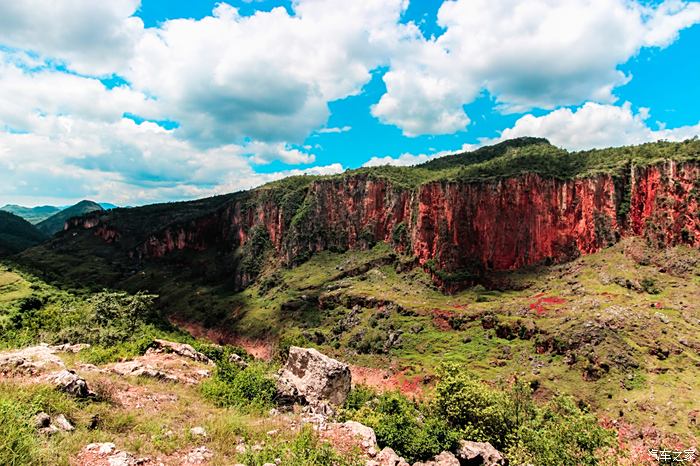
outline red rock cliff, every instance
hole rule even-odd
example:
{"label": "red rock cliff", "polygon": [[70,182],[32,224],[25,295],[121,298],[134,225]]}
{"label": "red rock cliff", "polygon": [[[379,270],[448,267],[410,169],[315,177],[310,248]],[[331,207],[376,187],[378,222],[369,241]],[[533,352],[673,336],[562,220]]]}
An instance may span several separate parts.
{"label": "red rock cliff", "polygon": [[[130,251],[133,256],[142,259],[165,256],[177,250],[202,251],[211,248],[236,251],[250,242],[251,235],[262,235],[283,262],[290,264],[301,262],[317,251],[368,247],[378,241],[385,241],[401,252],[413,255],[442,282],[457,281],[472,274],[490,270],[509,270],[540,263],[558,263],[600,250],[626,235],[640,235],[661,246],[684,243],[700,247],[700,224],[698,204],[700,193],[700,168],[697,164],[669,162],[644,168],[631,168],[622,184],[608,175],[569,180],[550,179],[534,174],[487,182],[436,181],[411,189],[396,187],[388,181],[363,175],[313,181],[293,198],[277,196],[269,190],[254,190],[214,211],[184,222],[177,222],[152,232]],[[119,243],[121,233],[109,224],[109,216],[100,216],[97,222],[91,216],[66,228],[91,228],[106,241]],[[248,273],[240,283],[244,286],[255,274]]]}

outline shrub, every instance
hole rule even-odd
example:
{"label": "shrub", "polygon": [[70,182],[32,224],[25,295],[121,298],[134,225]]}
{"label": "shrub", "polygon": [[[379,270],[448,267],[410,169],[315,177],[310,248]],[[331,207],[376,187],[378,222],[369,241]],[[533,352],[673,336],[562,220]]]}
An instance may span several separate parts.
{"label": "shrub", "polygon": [[644,291],[650,294],[659,294],[661,291],[653,278],[645,277],[640,281],[640,285]]}
{"label": "shrub", "polygon": [[270,372],[267,366],[261,363],[254,363],[244,369],[240,369],[232,373],[228,372],[223,375],[217,370],[214,377],[202,383],[201,388],[203,396],[219,406],[227,407],[233,406],[245,409],[257,409],[261,410],[272,406],[276,392],[275,382],[270,376]]}
{"label": "shrub", "polygon": [[536,415],[520,428],[517,434],[518,440],[509,448],[508,453],[511,460],[514,464],[534,463],[545,466],[566,464],[589,465],[598,465],[598,457],[595,452],[602,447],[609,445],[613,438],[612,433],[600,427],[595,416],[579,408],[570,397],[561,396],[554,399],[545,408],[537,410]]}
{"label": "shrub", "polygon": [[506,445],[508,435],[514,428],[514,407],[508,395],[502,391],[492,389],[465,372],[453,367],[447,367],[436,387],[435,405],[437,410],[449,423],[463,432],[465,436],[473,440],[490,442],[497,448],[502,448]]}
{"label": "shrub", "polygon": [[[375,432],[380,447],[389,446],[410,462],[427,459],[445,450],[451,449],[459,438],[458,432],[451,428],[446,421],[435,416],[430,410],[428,406],[414,403],[398,392],[383,394],[376,398],[376,407],[370,407],[366,402],[358,411],[347,413],[350,417],[373,428]],[[366,392],[357,394],[351,403],[355,404],[358,400],[367,395]]]}

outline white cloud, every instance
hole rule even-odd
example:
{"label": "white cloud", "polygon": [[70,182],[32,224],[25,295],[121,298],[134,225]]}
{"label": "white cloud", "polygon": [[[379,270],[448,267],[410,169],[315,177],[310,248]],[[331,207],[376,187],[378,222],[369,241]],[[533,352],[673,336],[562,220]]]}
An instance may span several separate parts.
{"label": "white cloud", "polygon": [[431,154],[418,154],[404,153],[396,157],[387,156],[381,157],[373,157],[362,165],[364,167],[371,167],[388,165],[399,166],[411,166],[423,163],[433,159],[457,153],[460,153],[476,149],[479,145],[464,144],[460,150],[452,151],[442,151]]}
{"label": "white cloud", "polygon": [[556,110],[540,117],[526,115],[517,120],[513,127],[504,130],[499,140],[525,136],[545,137],[554,145],[572,150],[579,150],[636,144],[664,139],[678,141],[700,135],[700,124],[672,129],[653,130],[646,123],[649,116],[647,109],[641,109],[638,113],[634,113],[629,102],[622,106],[606,105],[589,102],[574,110],[566,108]]}
{"label": "white cloud", "polygon": [[182,19],[169,21],[157,29],[147,29],[139,43],[126,75],[135,87],[158,97],[168,117],[181,123],[180,135],[203,145],[212,145],[237,142],[247,138],[270,142],[300,142],[313,130],[323,127],[329,115],[327,102],[358,93],[371,76],[370,70],[388,61],[388,55],[405,28],[397,23],[405,6],[405,0],[370,0],[359,2],[347,2],[340,0],[298,0],[293,3],[294,16],[281,7],[268,12],[260,11],[251,16],[240,16],[235,8],[219,3],[212,16],[197,20]]}
{"label": "white cloud", "polygon": [[531,108],[552,108],[562,105],[575,105],[588,100],[604,103],[614,103],[613,89],[629,80],[617,67],[637,54],[642,47],[665,47],[675,40],[680,30],[700,21],[700,4],[669,0],[654,8],[630,0],[536,0],[525,2],[517,0],[457,0],[443,3],[438,14],[438,24],[447,30],[440,37],[406,44],[392,59],[391,69],[383,76],[388,90],[371,112],[383,122],[398,125],[406,135],[453,133],[465,127],[470,121],[461,106],[472,102],[484,88],[495,96],[504,111],[524,111]]}
{"label": "white cloud", "polygon": [[133,48],[143,29],[143,21],[131,15],[139,8],[140,0],[28,0],[0,2],[0,44],[37,52],[43,55],[67,61],[72,69],[82,73],[99,75],[112,73],[122,68],[133,52]]}
{"label": "white cloud", "polygon": [[328,127],[317,130],[317,133],[324,134],[342,133],[350,131],[353,127],[345,125],[347,126],[339,127]]}

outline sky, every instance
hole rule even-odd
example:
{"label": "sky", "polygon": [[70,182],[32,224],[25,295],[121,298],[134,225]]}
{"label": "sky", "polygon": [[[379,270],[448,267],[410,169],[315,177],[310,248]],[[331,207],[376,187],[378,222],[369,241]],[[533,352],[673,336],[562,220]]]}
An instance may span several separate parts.
{"label": "sky", "polygon": [[339,173],[347,169],[385,164],[410,165],[452,152],[467,150],[517,136],[539,136],[571,151],[660,140],[683,140],[700,135],[700,0],[434,0],[196,0],[25,0],[0,3],[0,203],[66,205],[85,198],[125,206],[197,198],[251,188],[288,175]]}

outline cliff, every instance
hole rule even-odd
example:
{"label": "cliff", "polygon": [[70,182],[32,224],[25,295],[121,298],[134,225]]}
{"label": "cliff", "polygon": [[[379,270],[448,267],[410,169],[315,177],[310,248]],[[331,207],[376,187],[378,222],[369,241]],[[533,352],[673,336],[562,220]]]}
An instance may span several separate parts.
{"label": "cliff", "polygon": [[[255,279],[265,261],[274,259],[285,265],[299,264],[318,251],[367,248],[380,241],[388,242],[400,253],[415,256],[419,264],[431,271],[436,281],[447,289],[455,289],[489,271],[512,270],[535,264],[559,263],[600,250],[629,235],[643,236],[657,246],[684,244],[700,247],[700,221],[697,202],[700,195],[700,145],[695,141],[683,143],[683,157],[663,158],[669,143],[658,143],[665,151],[655,151],[644,145],[643,157],[616,154],[612,168],[604,170],[590,161],[600,160],[609,165],[611,159],[598,152],[569,154],[539,141],[522,149],[507,146],[469,159],[462,154],[456,162],[442,161],[437,170],[424,167],[398,169],[360,170],[333,177],[297,177],[242,193],[200,202],[198,209],[187,203],[171,205],[171,216],[162,213],[162,224],[148,229],[129,227],[142,209],[120,209],[107,213],[102,212],[72,220],[66,226],[67,230],[87,229],[130,256],[136,264],[180,251],[201,252],[215,250],[225,259],[222,273],[230,274],[237,287],[244,287]],[[527,169],[539,152],[548,154],[541,170]],[[573,176],[561,176],[561,168],[578,167]],[[507,166],[504,174],[493,176],[494,167]],[[168,212],[167,204],[158,211]],[[520,162],[524,169],[514,171]]]}

